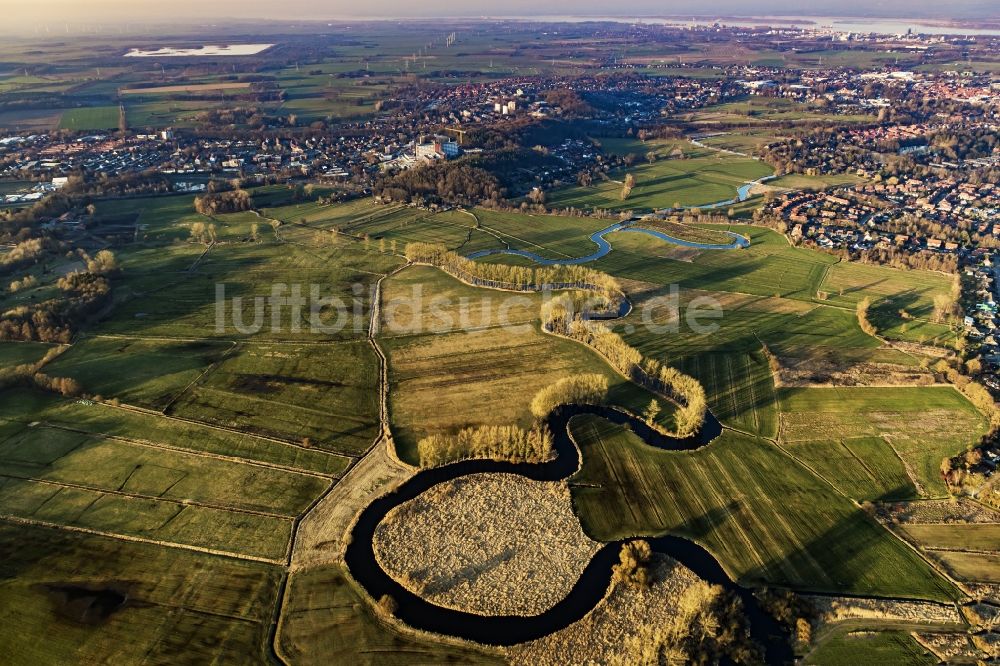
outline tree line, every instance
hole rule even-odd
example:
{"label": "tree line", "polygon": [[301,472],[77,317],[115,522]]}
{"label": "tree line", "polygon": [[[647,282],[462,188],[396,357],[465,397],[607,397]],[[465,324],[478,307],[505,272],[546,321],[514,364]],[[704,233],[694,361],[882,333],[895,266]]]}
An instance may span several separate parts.
{"label": "tree line", "polygon": [[74,379],[66,377],[52,377],[41,372],[42,368],[49,362],[61,354],[65,347],[51,349],[37,362],[4,368],[0,368],[0,391],[15,386],[26,386],[60,394],[67,397],[71,397],[79,395],[82,389],[78,382]]}
{"label": "tree line", "polygon": [[249,192],[241,188],[226,192],[210,193],[195,197],[194,202],[194,209],[200,214],[209,216],[218,214],[240,212],[252,209],[252,200]]}
{"label": "tree line", "polygon": [[520,291],[537,291],[547,289],[582,289],[595,292],[610,305],[620,302],[624,295],[619,283],[610,275],[580,265],[560,265],[545,267],[528,267],[475,262],[447,249],[443,244],[416,242],[406,244],[405,255],[412,262],[430,264],[436,266],[458,278],[479,286]]}
{"label": "tree line", "polygon": [[599,374],[582,374],[563,378],[537,392],[531,403],[531,411],[536,420],[533,426],[527,429],[512,425],[487,425],[464,428],[455,433],[439,433],[430,435],[420,440],[417,444],[420,466],[431,467],[467,459],[483,459],[504,460],[512,462],[544,462],[553,456],[552,436],[542,421],[556,408],[568,404],[603,404],[607,394],[607,378]]}
{"label": "tree line", "polygon": [[543,419],[559,406],[576,404],[599,405],[605,401],[608,389],[608,381],[604,375],[594,373],[569,376],[561,379],[537,392],[531,403],[531,412],[537,419]]}
{"label": "tree line", "polygon": [[15,245],[15,247],[5,254],[0,255],[0,274],[6,274],[34,263],[44,255],[49,244],[46,239],[40,238],[30,238]]}
{"label": "tree line", "polygon": [[418,453],[421,467],[431,467],[466,459],[484,458],[514,462],[542,462],[552,457],[552,435],[543,425],[536,425],[527,430],[514,425],[485,425],[461,429],[455,434],[442,433],[429,435],[418,442]]}
{"label": "tree line", "polygon": [[858,324],[862,331],[868,335],[875,337],[879,333],[870,320],[869,313],[871,305],[871,299],[868,297],[863,297],[856,305],[856,313]]}
{"label": "tree line", "polygon": [[564,293],[546,304],[541,315],[544,330],[573,339],[588,345],[603,355],[616,370],[632,381],[670,399],[678,404],[679,408],[675,414],[676,436],[682,438],[694,435],[700,429],[707,411],[707,401],[704,389],[698,380],[662,363],[656,359],[644,358],[640,352],[626,343],[622,337],[602,324],[581,319],[574,311],[572,299]]}

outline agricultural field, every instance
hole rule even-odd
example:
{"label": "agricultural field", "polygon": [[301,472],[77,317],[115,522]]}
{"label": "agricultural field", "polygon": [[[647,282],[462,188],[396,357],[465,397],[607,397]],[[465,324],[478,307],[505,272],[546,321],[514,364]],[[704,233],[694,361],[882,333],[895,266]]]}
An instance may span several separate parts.
{"label": "agricultural field", "polygon": [[875,303],[889,299],[894,307],[905,310],[915,317],[928,318],[932,312],[934,295],[949,293],[954,279],[939,272],[904,270],[852,262],[839,262],[831,266],[819,288],[828,293],[828,303],[853,307],[863,298],[868,297]]}
{"label": "agricultural field", "polygon": [[59,129],[82,131],[93,131],[118,129],[120,117],[119,108],[115,106],[102,106],[98,107],[86,107],[69,110],[63,113],[59,125]]}
{"label": "agricultural field", "polygon": [[[939,471],[941,459],[957,454],[978,440],[987,430],[985,419],[958,391],[949,386],[884,388],[854,387],[822,388],[781,388],[778,392],[781,420],[779,440],[795,450],[817,440],[816,433],[823,433],[823,439],[845,442],[862,464],[875,465],[879,459],[892,460],[884,446],[872,444],[870,438],[880,438],[887,442],[902,461],[907,473],[922,494],[941,496],[947,493]],[[853,442],[858,438],[868,441],[867,445]],[[821,467],[817,473],[825,474]]]}
{"label": "agricultural field", "polygon": [[140,97],[134,100],[125,100],[124,104],[126,109],[126,125],[132,129],[141,129],[145,128],[156,129],[169,127],[178,128],[192,128],[198,125],[196,118],[200,113],[216,108],[223,108],[222,102],[212,102],[204,100],[191,100],[155,99],[148,101]]}
{"label": "agricultural field", "polygon": [[[879,266],[842,262],[829,255],[803,248],[792,247],[778,233],[752,226],[732,224],[703,226],[731,231],[749,237],[751,244],[749,248],[737,251],[705,251],[683,260],[675,259],[676,246],[646,235],[619,232],[608,236],[615,251],[595,262],[594,266],[621,277],[653,284],[679,285],[682,293],[691,290],[748,294],[811,302],[807,315],[794,304],[780,304],[777,300],[752,306],[748,309],[789,313],[790,308],[797,316],[784,316],[782,334],[767,342],[781,348],[807,342],[811,336],[815,345],[835,347],[877,347],[878,342],[862,333],[855,320],[855,306],[866,296],[872,303],[870,318],[883,336],[890,338],[918,342],[953,344],[955,335],[948,326],[933,322],[933,300],[935,295],[950,293],[951,279],[941,274],[924,271],[908,271]],[[764,339],[767,326],[757,323],[733,325],[733,330],[752,329]],[[721,326],[727,327],[732,310],[727,306]],[[741,317],[746,313],[736,312],[734,316]]]}
{"label": "agricultural field", "polygon": [[[589,237],[594,233],[608,227],[612,222],[608,220],[547,215],[532,215],[476,209],[474,213],[482,230],[496,237],[511,248],[531,252],[546,258],[559,260],[587,256],[596,251],[597,246]],[[502,247],[497,242],[492,245]]]}
{"label": "agricultural field", "polygon": [[733,237],[721,230],[716,226],[688,224],[669,220],[658,220],[650,219],[641,221],[637,226],[646,229],[658,231],[676,239],[698,243],[713,245],[727,245],[733,242]]}
{"label": "agricultural field", "polygon": [[918,71],[937,72],[944,71],[985,73],[986,72],[1000,72],[1000,61],[992,60],[981,60],[971,59],[966,61],[956,62],[926,64],[918,65],[915,69]]}
{"label": "agricultural field", "polygon": [[252,85],[248,82],[211,82],[205,83],[194,82],[187,84],[181,84],[165,86],[158,86],[135,88],[121,88],[120,95],[152,95],[178,93],[195,94],[202,92],[217,92],[247,89]]}
{"label": "agricultural field", "polygon": [[[257,243],[246,237],[209,247],[198,242],[177,242],[163,248],[138,249],[121,255],[120,260],[125,269],[121,289],[127,296],[115,311],[114,316],[101,324],[98,333],[136,336],[199,339],[309,340],[358,339],[366,332],[370,304],[366,295],[376,278],[403,264],[400,259],[353,241],[323,245],[311,234],[300,240],[285,239],[281,232],[272,234],[269,225],[261,224]],[[344,317],[325,305],[318,312],[320,325],[339,329],[334,333],[324,333],[310,325],[314,319],[308,306],[296,310],[271,301],[271,296],[289,296],[296,285],[303,298],[310,300],[314,286],[320,299],[339,299]]]}
{"label": "agricultural field", "polygon": [[44,627],[44,641],[33,631],[5,632],[3,644],[7,663],[19,665],[73,661],[79,663],[122,663],[142,654],[152,663],[176,662],[178,653],[191,661],[260,664],[269,663],[269,629],[282,573],[279,567],[196,552],[42,527],[0,523],[0,619],[6,627]]}
{"label": "agricultural field", "polygon": [[4,465],[4,476],[10,479],[34,478],[42,482],[110,491],[173,501],[189,500],[195,503],[292,517],[303,510],[328,484],[322,477],[245,464],[238,464],[199,454],[165,449],[112,437],[105,437],[40,425],[28,430],[18,430],[5,423],[0,444],[0,458]]}
{"label": "agricultural field", "polygon": [[51,131],[57,128],[64,113],[64,109],[23,109],[11,111],[0,111],[0,127],[7,128],[13,131],[22,132],[44,132]]}
{"label": "agricultural field", "polygon": [[[800,661],[810,664],[931,664],[922,633],[949,632],[970,644],[987,635],[957,621],[1000,581],[1000,515],[985,507],[995,483],[958,500],[941,476],[942,462],[982,439],[990,421],[934,367],[938,354],[955,361],[963,333],[934,310],[955,286],[947,274],[847,262],[752,223],[755,212],[775,194],[851,186],[863,180],[853,174],[774,175],[762,147],[822,128],[890,127],[957,112],[959,95],[928,105],[900,97],[901,114],[851,116],[884,90],[881,82],[810,104],[793,101],[856,85],[824,67],[996,70],[981,39],[898,52],[854,42],[802,48],[789,33],[702,33],[639,22],[545,25],[519,21],[452,22],[284,23],[259,54],[238,57],[124,58],[127,51],[242,42],[257,24],[241,19],[231,25],[199,24],[187,34],[76,35],[43,40],[21,36],[0,44],[0,147],[8,179],[0,194],[26,191],[58,174],[85,173],[45,204],[9,217],[0,256],[8,270],[0,287],[5,338],[62,339],[68,344],[0,341],[0,626],[0,652],[10,664],[449,664],[540,663],[536,652],[599,640],[624,655],[646,638],[635,614],[654,605],[657,640],[677,627],[664,623],[695,573],[648,568],[633,543],[596,611],[531,648],[493,649],[405,627],[414,599],[370,593],[355,559],[358,534],[370,534],[382,571],[425,598],[501,615],[552,609],[598,552],[616,558],[617,540],[672,534],[699,544],[742,586],[800,593],[827,614],[790,609],[815,622]],[[631,215],[677,207],[687,209],[672,220],[643,223],[689,244],[628,232],[607,234],[611,252],[586,265],[616,278],[633,308],[607,324],[640,354],[696,378],[722,431],[697,451],[651,447],[630,427],[592,415],[573,417],[568,432],[581,450],[580,468],[566,480],[519,490],[521,476],[481,484],[436,482],[461,467],[420,471],[419,441],[482,426],[538,426],[531,399],[563,378],[595,373],[608,380],[607,404],[674,431],[680,397],[655,394],[626,379],[591,347],[543,331],[540,310],[553,293],[514,293],[471,286],[434,267],[408,263],[407,243],[437,243],[460,255],[517,249],[558,262],[594,254],[593,235]],[[412,171],[384,190],[401,155],[437,131],[456,136],[470,155],[422,182]],[[108,301],[74,309],[67,273],[88,269],[88,257],[108,247],[116,257]],[[135,160],[47,146],[87,134],[131,135],[176,128],[172,139],[129,141]],[[213,193],[224,179],[250,195],[197,200],[195,193],[167,194],[163,183],[202,183]],[[888,142],[857,168],[913,176]],[[931,149],[971,167],[963,139],[935,127]],[[461,165],[494,168],[503,198],[466,206],[486,177]],[[774,96],[738,93],[752,74],[793,86]],[[812,170],[810,157],[774,152],[784,171]],[[496,252],[476,261],[534,267],[533,259]],[[750,247],[725,251],[687,245],[728,243],[733,233],[748,239]],[[861,330],[856,307],[866,298],[877,335]],[[535,213],[534,184],[563,215]],[[940,78],[941,88],[989,85],[985,78]],[[668,655],[652,661],[707,662],[730,655]],[[516,112],[491,117],[493,100],[518,99]],[[42,327],[60,316],[70,325],[63,338]],[[404,509],[367,515],[397,498]],[[21,239],[44,237],[40,256]]]}
{"label": "agricultural field", "polygon": [[[796,300],[719,291],[705,291],[684,288],[655,287],[633,296],[634,310],[619,327],[630,342],[648,354],[679,362],[692,355],[717,351],[749,352],[761,349],[762,343],[766,343],[772,352],[782,357],[796,355],[813,356],[824,352],[867,355],[876,351],[880,343],[861,331],[852,313],[834,308],[819,306]],[[680,308],[680,318],[675,312],[675,307]]]}
{"label": "agricultural field", "polygon": [[233,347],[226,342],[150,340],[108,337],[94,337],[79,342],[55,361],[47,365],[47,371],[57,376],[75,378],[86,392],[153,409],[164,409],[206,370]]}
{"label": "agricultural field", "polygon": [[827,174],[819,175],[785,174],[767,182],[768,187],[795,190],[817,190],[852,185],[862,182],[860,178],[852,174]]}
{"label": "agricultural field", "polygon": [[898,526],[899,531],[909,540],[916,544],[933,559],[937,561],[953,576],[960,580],[971,582],[1000,583],[1000,523],[982,523],[924,524],[907,522]]}
{"label": "agricultural field", "polygon": [[304,72],[298,67],[278,69],[275,73],[277,83],[286,94],[285,100],[280,107],[281,112],[294,114],[306,122],[327,118],[344,119],[370,116],[376,113],[375,103],[385,97],[392,84],[392,77],[364,78],[339,78],[335,75],[348,71],[349,67],[339,63],[329,63],[316,67],[310,67]]}
{"label": "agricultural field", "polygon": [[38,425],[27,427],[6,421],[0,428],[0,505],[4,516],[45,525],[59,525],[145,541],[276,562],[285,559],[293,521],[331,482],[326,477],[277,469],[180,450],[152,442],[84,432],[58,425]]}
{"label": "agricultural field", "polygon": [[[737,198],[737,188],[746,183],[772,174],[771,167],[758,161],[710,151],[708,156],[680,159],[661,159],[653,163],[638,163],[628,170],[613,173],[609,181],[595,183],[589,187],[574,185],[549,193],[549,205],[557,208],[600,209],[612,211],[632,210],[643,211],[662,209],[676,206],[697,207]],[[626,173],[633,175],[637,183],[629,197],[623,201],[621,194]]]}
{"label": "agricultural field", "polygon": [[884,595],[949,600],[957,592],[906,546],[772,444],[756,438],[729,431],[710,446],[691,453],[670,452],[648,446],[629,431],[597,417],[581,416],[570,422],[571,433],[583,452],[583,467],[570,481],[576,508],[588,535],[603,540],[668,532],[694,539],[712,552],[733,578],[743,584],[768,584],[854,594]]}
{"label": "agricultural field", "polygon": [[6,368],[24,364],[33,363],[37,362],[54,347],[43,343],[20,342],[6,341],[0,344],[0,368]]}
{"label": "agricultural field", "polygon": [[811,300],[824,278],[827,268],[837,260],[831,256],[801,248],[791,247],[783,237],[774,232],[757,227],[733,224],[723,228],[748,237],[751,242],[750,247],[742,250],[701,252],[693,261],[672,261],[666,254],[674,250],[676,246],[651,236],[634,233],[616,233],[607,237],[615,250],[594,263],[594,267],[619,277],[660,285],[678,284],[682,290],[691,289],[779,297],[784,299]]}
{"label": "agricultural field", "polygon": [[872,322],[883,336],[894,339],[948,346],[953,344],[955,336],[950,327],[934,320],[933,303],[935,295],[946,295],[951,291],[954,278],[939,273],[896,269],[886,267],[846,262],[841,262],[831,266],[818,290],[827,292],[830,304],[854,307],[862,298],[869,298],[872,304],[870,313]]}
{"label": "agricultural field", "polygon": [[900,630],[874,631],[853,630],[838,630],[827,637],[805,657],[805,664],[820,666],[852,666],[859,663],[869,664],[873,666],[891,666],[901,664],[907,664],[911,666],[932,666],[938,663],[938,659],[918,643],[908,632]]}
{"label": "agricultural field", "polygon": [[951,575],[960,580],[1000,584],[1000,553],[982,553],[963,551],[942,551],[930,551],[931,557],[939,562]]}
{"label": "agricultural field", "polygon": [[678,369],[698,379],[705,388],[710,408],[713,414],[726,425],[736,430],[772,437],[776,436],[778,423],[774,386],[767,360],[760,351],[746,352],[715,352],[685,357],[683,362],[677,364]]}
{"label": "agricultural field", "polygon": [[966,549],[974,551],[1000,551],[1000,524],[990,523],[974,523],[970,524],[906,524],[900,528],[914,540],[926,545],[931,548],[946,549]]}
{"label": "agricultural field", "polygon": [[196,222],[211,223],[208,218],[197,213],[194,208],[194,195],[179,194],[165,197],[141,197],[101,201],[96,204],[96,216],[98,224],[127,222],[139,225],[143,240],[150,242],[171,242],[175,240],[184,240],[189,236],[191,223]]}
{"label": "agricultural field", "polygon": [[633,137],[602,137],[596,140],[603,153],[619,156],[633,155],[640,161],[644,161],[649,153],[654,153],[658,159],[667,158],[678,151],[686,156],[705,155],[704,151],[698,148],[689,141],[678,139],[663,139],[649,138],[644,141]]}
{"label": "agricultural field", "polygon": [[790,442],[784,444],[786,450],[821,478],[827,481],[839,492],[857,501],[887,501],[913,498],[918,494],[913,481],[907,473],[906,464],[900,457],[889,440],[882,437],[858,437],[838,440],[826,439]]}
{"label": "agricultural field", "polygon": [[326,205],[313,201],[296,203],[270,202],[268,196],[275,193],[268,188],[259,188],[254,191],[255,204],[262,207],[262,215],[271,219],[276,219],[286,223],[297,223],[326,230],[334,228],[340,229],[351,223],[371,218],[379,218],[402,209],[402,206],[378,206],[368,199],[357,199],[332,205]]}
{"label": "agricultural field", "polygon": [[[440,243],[451,249],[465,254],[482,249],[504,247],[496,238],[476,228],[478,224],[474,214],[457,210],[436,213],[420,209],[395,205],[377,206],[366,199],[333,205],[298,204],[266,209],[265,216],[287,222],[299,228],[331,232],[335,230],[340,234],[363,239],[367,237],[369,247],[394,254],[402,254],[407,243],[414,242]],[[283,236],[295,232],[282,229]]]}
{"label": "agricultural field", "polygon": [[421,663],[434,664],[499,664],[504,662],[498,657],[464,648],[423,640],[395,631],[371,609],[339,567],[330,566],[295,571],[290,576],[276,642],[277,651],[286,659],[298,664],[318,664],[345,663],[374,666]]}
{"label": "agricultural field", "polygon": [[710,135],[699,139],[700,143],[715,148],[740,153],[751,154],[766,144],[775,141],[778,137],[773,133],[765,131],[748,131],[746,132],[727,132]]}
{"label": "agricultural field", "polygon": [[298,471],[308,471],[331,477],[340,475],[348,466],[349,458],[259,437],[240,431],[180,420],[145,411],[116,408],[109,404],[63,399],[42,392],[9,390],[0,395],[0,423],[8,423],[12,429],[24,428],[39,419],[50,426],[94,435],[120,438],[141,443],[153,443],[166,448],[258,463]]}
{"label": "agricultural field", "polygon": [[741,101],[728,102],[703,108],[682,116],[683,119],[705,128],[731,126],[749,128],[776,123],[826,122],[832,124],[836,123],[871,122],[875,120],[874,116],[833,114],[805,104],[782,98],[765,98],[757,97]]}
{"label": "agricultural field", "polygon": [[219,424],[260,435],[298,442],[347,455],[359,455],[371,446],[378,431],[377,357],[367,341],[325,345],[241,345],[196,382],[171,406],[170,414],[193,420]]}

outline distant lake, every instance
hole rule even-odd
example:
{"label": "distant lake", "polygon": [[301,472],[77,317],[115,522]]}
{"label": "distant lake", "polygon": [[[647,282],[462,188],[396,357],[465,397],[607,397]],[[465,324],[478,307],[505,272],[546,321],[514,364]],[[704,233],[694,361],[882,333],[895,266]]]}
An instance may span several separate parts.
{"label": "distant lake", "polygon": [[186,57],[209,56],[238,56],[255,55],[274,45],[270,43],[259,43],[255,44],[205,45],[198,47],[188,47],[184,48],[166,47],[155,49],[133,49],[124,55],[127,57]]}

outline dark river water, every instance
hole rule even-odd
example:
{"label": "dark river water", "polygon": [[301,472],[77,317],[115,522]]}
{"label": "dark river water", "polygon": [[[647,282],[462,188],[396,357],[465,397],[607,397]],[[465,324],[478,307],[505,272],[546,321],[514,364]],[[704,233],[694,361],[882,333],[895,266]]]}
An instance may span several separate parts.
{"label": "dark river water", "polygon": [[[548,425],[554,437],[557,458],[543,463],[514,463],[490,460],[470,460],[421,471],[394,491],[376,500],[362,512],[353,530],[345,557],[352,576],[377,600],[388,593],[398,603],[397,618],[418,629],[463,638],[490,645],[511,645],[545,636],[578,621],[599,603],[606,593],[623,541],[607,543],[593,557],[568,595],[543,613],[533,616],[485,616],[438,606],[409,591],[383,571],[376,559],[373,547],[375,530],[389,511],[441,483],[471,474],[488,473],[518,474],[536,481],[557,481],[568,478],[576,472],[580,463],[580,453],[568,434],[569,419],[579,414],[596,414],[618,424],[626,424],[649,445],[672,450],[694,450],[715,439],[722,431],[722,426],[710,412],[698,434],[683,440],[662,435],[637,419],[614,409],[594,406],[570,406],[559,409],[550,416]],[[679,536],[646,537],[654,551],[670,556],[707,581],[732,591],[742,599],[752,638],[766,649],[769,664],[791,663],[793,658],[787,634],[760,606],[750,591],[733,583],[713,556],[698,544]]]}

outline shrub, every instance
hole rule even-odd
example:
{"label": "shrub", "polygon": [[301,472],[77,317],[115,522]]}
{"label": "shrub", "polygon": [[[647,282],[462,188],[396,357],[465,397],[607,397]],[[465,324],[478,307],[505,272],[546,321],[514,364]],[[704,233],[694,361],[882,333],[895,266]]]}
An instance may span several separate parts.
{"label": "shrub", "polygon": [[615,580],[641,589],[648,588],[652,581],[649,568],[652,552],[649,543],[643,540],[637,540],[623,544],[619,556],[619,563],[613,567],[613,576]]}
{"label": "shrub", "polygon": [[383,614],[387,616],[393,616],[398,610],[398,603],[390,594],[383,594],[377,603],[378,610]]}

